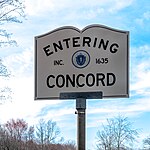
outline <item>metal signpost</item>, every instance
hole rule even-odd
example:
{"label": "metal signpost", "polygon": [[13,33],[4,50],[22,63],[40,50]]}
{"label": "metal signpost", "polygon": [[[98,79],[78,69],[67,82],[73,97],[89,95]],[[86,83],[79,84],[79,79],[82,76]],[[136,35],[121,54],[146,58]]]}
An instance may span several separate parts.
{"label": "metal signpost", "polygon": [[77,135],[77,144],[78,150],[85,150],[85,129],[86,107],[86,99],[116,98],[125,98],[129,97],[129,51],[128,53],[129,45],[129,32],[127,31],[119,30],[104,26],[100,25],[90,25],[81,30],[77,28],[71,26],[67,26],[59,28],[45,34],[35,37],[35,100],[56,99],[76,99],[76,109],[78,130]]}
{"label": "metal signpost", "polygon": [[102,99],[102,92],[74,92],[76,93],[72,92],[74,93],[60,93],[60,99],[76,99],[76,110],[78,111],[74,112],[77,114],[77,150],[86,150],[86,99]]}

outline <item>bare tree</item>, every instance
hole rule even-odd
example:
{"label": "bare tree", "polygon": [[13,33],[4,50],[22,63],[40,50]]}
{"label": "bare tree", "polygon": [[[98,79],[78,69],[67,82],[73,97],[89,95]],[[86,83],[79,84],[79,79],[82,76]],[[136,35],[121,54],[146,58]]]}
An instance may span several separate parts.
{"label": "bare tree", "polygon": [[145,150],[150,150],[150,136],[146,138],[143,140],[143,145]]}
{"label": "bare tree", "polygon": [[60,133],[60,131],[56,124],[56,122],[51,121],[53,120],[48,120],[46,126],[46,139],[45,139],[47,144],[54,143],[55,143],[56,138],[57,138]]}
{"label": "bare tree", "polygon": [[[12,45],[16,45],[16,41],[15,40],[11,40],[11,37],[12,33],[9,33],[6,29],[4,25],[4,24],[9,23],[14,23],[12,22],[18,23],[22,23],[21,17],[22,18],[26,17],[25,16],[24,9],[25,7],[22,1],[23,0],[0,0],[0,47],[5,46]],[[0,104],[4,103],[6,100],[11,99],[11,89],[8,87],[0,87]],[[0,59],[0,78],[3,77],[9,77],[10,75],[7,68],[2,62],[1,57]]]}
{"label": "bare tree", "polygon": [[97,134],[99,144],[97,146],[99,150],[102,148],[102,149],[107,150],[112,150],[113,146],[114,137],[113,126],[113,122],[111,122],[108,118],[107,121],[108,125],[101,125],[103,126],[103,130],[102,131],[98,131]]}
{"label": "bare tree", "polygon": [[38,125],[36,127],[36,132],[37,142],[42,145],[43,148],[45,137],[45,121],[42,119],[40,119]]}
{"label": "bare tree", "polygon": [[[5,102],[7,101],[5,100],[11,100],[11,96],[12,92],[11,88],[10,88],[7,86],[0,86],[0,104],[1,104]],[[5,80],[3,79],[8,80],[10,76],[10,73],[7,68],[3,63],[1,59],[0,60],[0,80]]]}
{"label": "bare tree", "polygon": [[28,128],[28,124],[22,119],[18,119],[16,120],[12,119],[9,121],[7,121],[6,125],[5,123],[5,128],[8,134],[15,139],[20,141],[23,140],[26,134]]}
{"label": "bare tree", "polygon": [[34,141],[34,126],[30,126],[27,132],[26,136],[26,140],[29,141]]}
{"label": "bare tree", "polygon": [[105,150],[120,150],[127,147],[128,145],[136,141],[136,139],[138,136],[138,131],[137,129],[133,129],[132,124],[133,123],[130,123],[127,117],[119,116],[111,119],[107,119],[107,125],[103,125],[103,129],[101,132],[100,129],[97,133],[98,142],[97,147],[98,150],[104,149]]}
{"label": "bare tree", "polygon": [[[12,119],[8,121],[0,128],[0,144],[1,146],[6,148],[6,146],[8,150],[30,150],[32,148],[33,150],[37,150],[37,146],[35,142],[34,141],[34,127],[32,126],[28,127],[28,123],[22,119],[15,119],[17,120]],[[1,140],[2,139],[4,140]]]}
{"label": "bare tree", "polygon": [[10,39],[10,38],[12,34],[7,32],[7,30],[2,26],[6,23],[13,22],[18,23],[22,23],[21,18],[24,18],[25,16],[24,10],[25,6],[23,4],[22,0],[1,0],[0,3],[0,26],[1,24],[0,31],[0,36],[1,38],[0,43],[0,47],[2,46],[13,45],[11,44],[16,44],[16,41]]}
{"label": "bare tree", "polygon": [[45,145],[52,144],[50,143],[55,143],[59,138],[60,131],[55,121],[54,123],[52,120],[45,121],[44,119],[40,119],[38,125],[36,127],[36,137],[39,144],[41,144],[42,149],[44,149]]}
{"label": "bare tree", "polygon": [[0,77],[9,77],[10,75],[10,73],[5,65],[3,64],[1,58],[0,60]]}

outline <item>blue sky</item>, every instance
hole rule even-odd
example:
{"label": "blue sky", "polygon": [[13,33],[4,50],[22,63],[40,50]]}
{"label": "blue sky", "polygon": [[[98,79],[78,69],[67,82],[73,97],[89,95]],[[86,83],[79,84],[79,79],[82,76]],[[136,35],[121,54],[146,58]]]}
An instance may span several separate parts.
{"label": "blue sky", "polygon": [[25,0],[27,18],[21,24],[9,23],[4,26],[9,32],[13,33],[12,38],[16,40],[19,46],[15,47],[4,47],[0,49],[0,55],[4,63],[12,73],[12,77],[8,80],[4,79],[0,79],[0,86],[8,85],[13,91],[12,100],[0,105],[0,122],[4,122],[12,118],[23,118],[32,125],[36,123],[41,117],[45,119],[51,119],[57,122],[57,125],[60,127],[62,136],[67,140],[76,140],[76,115],[74,114],[75,110],[75,101],[34,101],[34,37],[50,31],[59,27],[66,26],[74,26],[81,29],[90,24],[99,24],[104,25],[118,29],[130,31],[130,98],[118,99],[88,100],[87,109],[87,148],[92,149],[96,141],[96,132],[101,128],[101,124],[106,122],[106,118],[110,118],[120,114],[127,116],[130,121],[134,123],[134,128],[141,128],[140,138],[147,137],[150,133],[149,127],[150,123],[150,64],[149,66],[150,58],[150,0],[78,0],[74,1],[68,0]]}

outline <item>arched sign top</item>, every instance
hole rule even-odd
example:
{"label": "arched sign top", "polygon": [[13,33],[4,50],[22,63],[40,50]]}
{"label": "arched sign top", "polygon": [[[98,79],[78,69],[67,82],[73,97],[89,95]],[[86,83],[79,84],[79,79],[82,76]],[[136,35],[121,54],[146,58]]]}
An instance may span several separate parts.
{"label": "arched sign top", "polygon": [[90,25],[81,30],[75,27],[70,26],[66,26],[58,28],[52,31],[45,34],[41,35],[35,37],[35,99],[59,99],[60,93],[64,92],[95,92],[99,91],[103,92],[103,97],[129,97],[129,88],[128,84],[129,80],[129,74],[128,70],[129,66],[129,51],[128,53],[129,45],[129,32],[121,30],[114,29],[106,26],[98,25]]}
{"label": "arched sign top", "polygon": [[46,36],[55,32],[62,30],[69,29],[74,30],[80,33],[82,33],[91,28],[97,28],[104,29],[116,32],[127,34],[130,32],[122,30],[117,29],[102,25],[96,24],[92,24],[94,25],[89,25],[84,28],[81,30],[80,29],[73,26],[66,26],[60,27],[49,32],[38,36],[36,36],[36,38],[40,38],[41,37]]}

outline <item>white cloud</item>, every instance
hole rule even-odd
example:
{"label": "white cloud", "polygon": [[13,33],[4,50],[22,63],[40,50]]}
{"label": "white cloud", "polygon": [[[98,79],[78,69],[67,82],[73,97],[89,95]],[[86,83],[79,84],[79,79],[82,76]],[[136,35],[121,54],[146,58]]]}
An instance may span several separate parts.
{"label": "white cloud", "polygon": [[33,1],[35,0],[29,1],[26,0],[25,2],[26,10],[27,14],[30,15],[37,15],[38,17],[39,13],[41,13],[43,11],[47,11],[48,8],[51,9],[53,8],[53,4],[51,0],[39,0]]}
{"label": "white cloud", "polygon": [[1,122],[5,122],[10,119],[12,118],[16,119],[17,118],[22,118],[26,120],[26,118],[28,123],[28,120],[30,124],[34,124],[37,120],[39,118],[36,118],[39,113],[40,113],[42,108],[48,105],[53,105],[61,103],[61,101],[34,101],[34,82],[33,77],[11,77],[8,84],[9,87],[12,88],[13,93],[12,98],[12,102],[8,102],[2,105],[0,105],[0,114]]}
{"label": "white cloud", "polygon": [[[148,45],[143,45],[145,46],[141,46],[131,50],[133,50],[132,56],[133,55],[132,57],[135,61],[133,65],[132,63],[133,68],[132,66],[131,75],[132,75],[131,82],[132,83],[130,87],[132,92],[133,91],[137,93],[135,94],[139,94],[145,96],[149,96],[150,94],[150,68],[149,64],[150,58],[149,59],[150,51],[150,46]],[[139,56],[140,53],[140,58]]]}
{"label": "white cloud", "polygon": [[[18,25],[10,24],[11,32],[15,33],[15,38],[21,46],[30,48],[25,48],[16,47],[16,51],[11,50],[10,48],[6,57],[6,51],[2,49],[0,53],[5,53],[4,63],[12,73],[13,76],[8,80],[0,80],[1,85],[5,85],[11,87],[13,92],[12,102],[8,101],[8,102],[0,106],[0,122],[5,122],[12,118],[23,118],[30,124],[36,124],[40,117],[44,117],[44,119],[53,119],[53,121],[57,121],[64,130],[64,136],[66,136],[66,130],[74,133],[76,124],[74,124],[76,119],[75,110],[75,104],[71,107],[62,101],[34,101],[34,82],[33,67],[34,57],[33,50],[34,52],[33,43],[33,35],[41,33],[61,25],[70,24],[81,28],[82,29],[85,24],[92,23],[101,23],[116,24],[117,28],[121,24],[125,24],[126,28],[128,25],[128,21],[133,22],[121,16],[128,15],[129,13],[120,14],[118,12],[132,5],[134,0],[81,0],[72,1],[70,0],[26,0],[26,9],[28,17],[24,24],[20,28]],[[131,74],[132,76],[130,89],[133,93],[129,99],[115,100],[106,101],[102,103],[93,101],[92,107],[90,105],[87,111],[87,127],[96,128],[100,124],[105,122],[107,118],[113,117],[119,113],[126,115],[124,116],[134,117],[150,110],[150,103],[149,99],[150,93],[150,69],[149,65],[150,59],[150,45],[145,45],[131,49],[131,68],[132,66]],[[145,25],[145,21],[149,22],[150,16],[150,11],[146,11],[138,18],[142,25]],[[138,40],[141,39],[139,35],[143,30],[138,32]],[[131,34],[132,38],[136,39],[135,35]],[[116,19],[120,17],[119,21]]]}
{"label": "white cloud", "polygon": [[143,14],[144,19],[149,20],[150,20],[150,11],[148,11]]}
{"label": "white cloud", "polygon": [[[122,9],[131,5],[133,1],[133,0],[124,1],[124,0],[88,0],[78,0],[74,1],[68,0],[44,0],[28,1],[26,0],[25,4],[26,6],[26,10],[29,15],[34,15],[39,16],[43,13],[47,12],[56,13],[60,13],[65,10],[67,11],[68,10],[72,11],[76,10],[77,15],[78,14],[81,14],[81,10],[88,9],[93,7],[93,11],[95,10],[95,7],[99,8],[99,10],[104,10],[105,8],[105,12],[110,11],[108,12],[112,13],[116,12]],[[93,12],[91,13],[93,14]]]}
{"label": "white cloud", "polygon": [[34,84],[33,65],[33,51],[29,49],[27,49],[19,53],[15,53],[9,56],[4,59],[4,63],[11,72],[11,74],[12,74],[8,80],[4,79],[1,78],[0,82],[2,87],[7,86],[12,89],[12,102],[9,101],[0,106],[0,114],[1,122],[4,122],[12,118],[21,118],[30,120],[31,122],[35,122],[36,120],[36,116],[40,113],[42,108],[48,105],[57,104],[61,102],[59,101],[34,101]]}
{"label": "white cloud", "polygon": [[129,6],[133,3],[134,0],[126,0],[128,1],[124,0],[112,0],[111,6],[110,6],[109,10],[111,13],[115,13],[121,10],[122,9],[123,9]]}
{"label": "white cloud", "polygon": [[[12,103],[7,103],[4,105],[0,106],[1,107],[0,111],[1,113],[0,114],[5,114],[5,118],[2,117],[1,121],[5,121],[9,119],[10,117],[15,118],[28,118],[31,122],[35,122],[38,118],[38,116],[37,115],[41,113],[42,108],[43,108],[48,105],[55,104],[59,104],[63,102],[57,101],[39,101],[35,102],[34,99],[34,82],[32,69],[33,65],[33,53],[29,48],[21,53],[11,55],[5,58],[5,64],[11,68],[11,72],[15,75],[11,77],[9,81],[2,82],[12,88],[14,94],[13,96]],[[149,102],[147,98],[141,98],[143,99],[138,99],[132,104],[131,105],[127,103],[122,103],[111,101],[111,106],[109,102],[102,106],[104,107],[102,108],[95,108],[91,110],[90,109],[88,113],[91,115],[94,114],[98,114],[105,113],[113,115],[120,113],[124,113],[132,115],[134,115],[143,111],[148,111],[150,106]],[[136,93],[143,95],[146,94],[150,94],[149,87],[150,80],[150,76],[149,61],[141,61],[143,62],[139,62],[139,63],[135,69],[136,71],[136,82],[134,82],[131,86],[131,90],[136,91]],[[54,117],[55,119],[61,121],[59,120],[64,119],[61,117],[68,115],[73,114],[75,109],[69,108],[69,110],[66,106],[66,108],[58,109],[56,114],[54,109],[46,113],[45,117],[46,119]],[[146,51],[149,51],[149,46],[143,46],[137,49],[144,50],[142,51],[142,55],[147,55]],[[90,124],[93,125],[97,125],[94,123]],[[27,73],[30,72],[29,74]],[[7,111],[6,109],[7,106]]]}
{"label": "white cloud", "polygon": [[4,59],[4,63],[10,71],[12,75],[13,76],[18,77],[20,77],[18,76],[23,77],[29,74],[31,75],[33,72],[33,50],[29,49],[25,49],[27,50],[24,50],[20,53],[15,53],[8,56]]}
{"label": "white cloud", "polygon": [[144,89],[149,88],[150,88],[150,83],[149,85],[150,81],[150,70],[149,63],[150,62],[146,61],[140,64],[136,67],[137,71],[136,73],[138,74],[136,74],[137,78],[137,82],[135,84],[131,85],[131,90],[136,90],[146,88]]}
{"label": "white cloud", "polygon": [[150,11],[147,11],[143,13],[142,16],[138,17],[135,21],[137,24],[143,27],[147,26],[146,25],[145,22],[148,22],[150,19]]}

